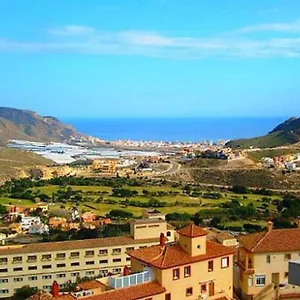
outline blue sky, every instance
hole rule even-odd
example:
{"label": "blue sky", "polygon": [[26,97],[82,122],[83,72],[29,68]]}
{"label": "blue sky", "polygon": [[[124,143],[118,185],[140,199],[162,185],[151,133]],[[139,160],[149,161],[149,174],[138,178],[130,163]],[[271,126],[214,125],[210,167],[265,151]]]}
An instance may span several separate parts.
{"label": "blue sky", "polygon": [[64,0],[0,0],[0,105],[35,110],[42,114],[63,117],[161,117],[242,116],[297,116],[300,112],[300,1],[296,0],[103,0]]}

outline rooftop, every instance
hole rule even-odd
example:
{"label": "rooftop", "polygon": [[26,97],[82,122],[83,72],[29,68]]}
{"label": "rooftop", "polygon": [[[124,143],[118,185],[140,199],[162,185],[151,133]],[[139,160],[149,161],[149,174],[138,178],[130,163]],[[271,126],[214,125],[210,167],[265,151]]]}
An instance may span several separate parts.
{"label": "rooftop", "polygon": [[90,290],[94,289],[101,288],[103,287],[103,283],[100,282],[96,280],[90,280],[92,281],[88,281],[82,282],[77,285],[80,289],[85,290]]}
{"label": "rooftop", "polygon": [[200,227],[193,224],[191,224],[177,231],[178,233],[179,234],[188,237],[193,238],[203,236],[205,236],[209,233]]}
{"label": "rooftop", "polygon": [[138,219],[131,221],[136,224],[141,224],[156,223],[163,223],[167,222],[163,219],[159,218],[156,218],[152,219]]}
{"label": "rooftop", "polygon": [[165,292],[165,288],[162,287],[162,286],[155,282],[148,282],[150,283],[146,283],[129,287],[108,291],[104,293],[83,298],[86,300],[121,300],[119,299],[126,300],[135,300],[147,297],[150,297],[154,295],[160,294]]}
{"label": "rooftop", "polygon": [[291,229],[281,229],[265,231],[257,233],[240,236],[238,237],[238,241],[249,251],[254,253],[273,252],[298,251],[300,251],[300,228],[293,228]]}
{"label": "rooftop", "polygon": [[231,234],[228,232],[220,232],[222,233],[218,233],[216,236],[216,239],[221,243],[227,240],[231,240],[236,238]]}
{"label": "rooftop", "polygon": [[215,243],[216,242],[207,241],[206,248],[206,254],[195,256],[191,256],[182,249],[178,244],[172,245],[168,245],[163,247],[159,245],[130,251],[128,253],[129,256],[157,268],[164,269],[171,268],[177,266],[208,260],[213,258],[218,257],[235,254],[236,251],[231,248]]}
{"label": "rooftop", "polygon": [[35,243],[24,245],[0,246],[0,255],[20,254],[25,253],[29,253],[46,252],[70,250],[79,249],[87,249],[107,247],[138,244],[147,243],[159,243],[159,238],[154,238],[134,240],[131,236],[122,236],[116,237],[102,238],[81,240],[67,241],[58,242],[40,243]]}

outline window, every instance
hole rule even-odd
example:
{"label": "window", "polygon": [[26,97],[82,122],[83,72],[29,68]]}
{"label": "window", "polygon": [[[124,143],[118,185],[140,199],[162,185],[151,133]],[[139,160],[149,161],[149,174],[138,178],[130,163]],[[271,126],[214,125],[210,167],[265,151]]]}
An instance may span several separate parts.
{"label": "window", "polygon": [[29,257],[28,255],[27,261],[32,262],[32,261],[36,261],[37,260],[37,256],[35,255],[30,255]]}
{"label": "window", "polygon": [[289,274],[290,273],[286,272],[284,274],[284,278],[288,278]]}
{"label": "window", "polygon": [[207,293],[207,284],[201,284],[201,291],[202,295],[203,293]]}
{"label": "window", "polygon": [[46,290],[51,291],[52,286],[50,285],[44,285],[43,288],[43,290]]}
{"label": "window", "polygon": [[13,261],[11,262],[16,263],[21,263],[22,261],[22,257],[13,257]]}
{"label": "window", "polygon": [[134,250],[134,247],[128,247],[127,246],[126,251],[130,251]]}
{"label": "window", "polygon": [[86,265],[94,265],[94,261],[86,261]]}
{"label": "window", "polygon": [[80,275],[80,273],[78,272],[73,272],[75,273],[71,273],[71,277],[79,277]]}
{"label": "window", "polygon": [[212,272],[214,267],[214,261],[212,260],[210,261],[208,261],[208,272]]}
{"label": "window", "polygon": [[102,264],[107,264],[108,262],[107,258],[106,260],[100,260],[99,263]]}
{"label": "window", "polygon": [[32,276],[28,277],[29,282],[30,281],[34,281],[37,280],[37,276]]}
{"label": "window", "polygon": [[99,255],[107,255],[108,254],[108,250],[106,249],[100,249],[99,251]]}
{"label": "window", "polygon": [[188,266],[184,267],[184,277],[190,277],[191,275],[191,266]]}
{"label": "window", "polygon": [[271,256],[270,255],[266,255],[266,261],[267,263],[271,263]]}
{"label": "window", "polygon": [[169,237],[171,236],[171,232],[169,231],[167,231],[166,236]]}
{"label": "window", "polygon": [[222,258],[221,261],[221,268],[225,268],[229,267],[229,257],[224,257],[226,258]]}
{"label": "window", "polygon": [[8,260],[7,258],[0,258],[0,264],[7,264]]}
{"label": "window", "polygon": [[77,257],[75,258],[79,257],[79,252],[71,252],[70,255],[71,258]]}
{"label": "window", "polygon": [[253,277],[249,277],[248,280],[248,286],[251,287],[253,286],[253,280],[254,282]]}
{"label": "window", "polygon": [[51,265],[43,265],[42,268],[45,269],[51,269]]}
{"label": "window", "polygon": [[0,283],[8,283],[8,279],[5,278],[3,279],[4,278],[0,279]]}
{"label": "window", "polygon": [[57,273],[57,278],[65,278],[66,276],[66,274],[62,273],[58,274]]}
{"label": "window", "polygon": [[167,293],[169,294],[165,294],[165,300],[171,300],[171,293]]}
{"label": "window", "polygon": [[139,249],[146,248],[148,246],[140,246]]}
{"label": "window", "polygon": [[94,271],[87,271],[84,273],[88,276],[94,275]]}
{"label": "window", "polygon": [[113,269],[112,270],[112,271],[114,274],[119,273],[121,272],[121,268],[115,268]]}
{"label": "window", "polygon": [[94,251],[89,251],[91,250],[85,252],[85,256],[94,256]]}
{"label": "window", "polygon": [[47,255],[42,255],[42,259],[43,261],[50,260],[51,260],[51,254],[45,254]]}
{"label": "window", "polygon": [[8,269],[6,268],[2,269],[0,269],[0,273],[3,273],[8,272]]}
{"label": "window", "polygon": [[131,261],[131,259],[132,258],[128,257],[127,256],[126,261]]}
{"label": "window", "polygon": [[37,270],[37,266],[30,266],[29,265],[28,270]]}
{"label": "window", "polygon": [[284,260],[287,260],[285,261],[290,260],[291,260],[291,254],[285,254],[284,256]]}
{"label": "window", "polygon": [[57,268],[61,268],[66,267],[66,264],[64,263],[60,264],[57,264]]}
{"label": "window", "polygon": [[113,259],[113,262],[121,262],[121,258],[115,258],[117,259]]}
{"label": "window", "polygon": [[78,262],[73,262],[75,263],[71,263],[71,266],[79,266],[81,264]]}
{"label": "window", "polygon": [[56,255],[56,259],[65,259],[66,255],[65,253],[59,253]]}
{"label": "window", "polygon": [[43,274],[42,279],[51,279],[52,277],[52,275],[44,275]]}
{"label": "window", "polygon": [[191,296],[193,293],[193,288],[187,288],[186,291],[186,296]]}
{"label": "window", "polygon": [[266,276],[264,275],[257,275],[256,278],[256,286],[264,286],[266,283]]}
{"label": "window", "polygon": [[197,248],[200,249],[201,249],[201,245],[197,245]]}
{"label": "window", "polygon": [[112,254],[115,255],[122,253],[121,252],[121,248],[116,248],[112,250]]}
{"label": "window", "polygon": [[20,277],[13,278],[13,281],[16,282],[22,282],[23,280],[23,278],[21,277]]}
{"label": "window", "polygon": [[159,225],[149,225],[148,228],[160,227],[159,226]]}
{"label": "window", "polygon": [[14,272],[23,271],[23,268],[21,267],[16,267],[18,268],[13,268],[13,270]]}
{"label": "window", "polygon": [[173,269],[173,280],[176,280],[180,278],[180,270],[178,267],[177,269]]}
{"label": "window", "polygon": [[0,294],[8,294],[9,292],[9,290],[7,289],[0,289]]}

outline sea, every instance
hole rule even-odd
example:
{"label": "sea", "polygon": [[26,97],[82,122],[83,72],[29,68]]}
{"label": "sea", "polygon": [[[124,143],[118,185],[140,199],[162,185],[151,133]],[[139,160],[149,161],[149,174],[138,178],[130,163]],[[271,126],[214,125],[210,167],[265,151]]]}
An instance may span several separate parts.
{"label": "sea", "polygon": [[204,118],[71,118],[61,120],[73,126],[80,132],[84,134],[100,138],[107,141],[120,140],[145,141],[167,141],[174,142],[178,141],[187,142],[213,141],[255,137],[266,134],[288,118],[282,117],[256,117],[216,118],[218,117],[210,118]]}

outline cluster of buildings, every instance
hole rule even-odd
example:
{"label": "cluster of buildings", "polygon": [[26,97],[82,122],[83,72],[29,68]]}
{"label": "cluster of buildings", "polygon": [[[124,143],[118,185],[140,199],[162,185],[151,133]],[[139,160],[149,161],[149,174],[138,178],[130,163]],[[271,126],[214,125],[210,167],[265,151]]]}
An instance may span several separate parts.
{"label": "cluster of buildings", "polygon": [[39,203],[29,208],[25,208],[13,205],[7,205],[8,212],[4,217],[5,227],[0,227],[0,240],[2,244],[11,239],[23,234],[36,235],[48,235],[50,229],[59,229],[63,231],[68,231],[72,229],[78,230],[82,228],[94,229],[99,228],[104,225],[111,224],[112,220],[109,218],[103,217],[99,218],[95,213],[88,211],[80,214],[76,208],[71,209],[69,212],[68,217],[53,216],[48,218],[43,218],[32,214],[37,208],[41,211],[43,216],[47,216],[48,214],[49,207],[47,203]]}
{"label": "cluster of buildings", "polygon": [[286,170],[295,171],[300,170],[300,152],[296,154],[286,155],[278,157],[271,158],[269,157],[265,157],[261,159],[261,161],[264,167],[267,168],[288,169]]}
{"label": "cluster of buildings", "polygon": [[[300,272],[295,278],[295,267],[293,262],[300,259],[300,228],[275,230],[271,221],[266,231],[234,237],[230,233],[201,228],[191,224],[177,231],[165,221],[164,215],[156,210],[143,212],[143,218],[131,222],[130,235],[120,237],[46,243],[36,243],[24,245],[8,245],[0,247],[0,298],[11,297],[18,288],[27,285],[43,290],[29,300],[39,299],[68,300],[84,299],[89,300],[130,300],[134,299],[149,300],[162,300],[203,299],[218,300],[241,299],[245,300],[264,299],[300,299],[300,287],[296,285],[300,277]],[[72,282],[77,283],[76,288],[71,292],[60,292]],[[293,264],[293,268],[289,274],[289,264]],[[88,280],[81,283],[80,278],[84,278]]]}

